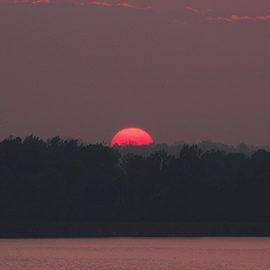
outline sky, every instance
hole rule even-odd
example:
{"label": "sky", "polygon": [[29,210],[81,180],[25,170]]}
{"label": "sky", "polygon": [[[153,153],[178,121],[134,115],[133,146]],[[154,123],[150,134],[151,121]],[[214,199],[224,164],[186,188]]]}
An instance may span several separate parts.
{"label": "sky", "polygon": [[0,1],[0,140],[6,138],[10,135],[24,137],[32,134],[43,139],[48,139],[54,136],[71,137],[90,143],[109,143],[114,135],[124,127],[138,127],[147,131],[156,143],[174,144],[178,141],[197,142],[208,140],[236,145],[242,142],[248,145],[261,146],[270,146],[270,8],[269,0],[203,0],[190,1],[174,0],[136,0],[93,2],[55,0],[19,1]]}

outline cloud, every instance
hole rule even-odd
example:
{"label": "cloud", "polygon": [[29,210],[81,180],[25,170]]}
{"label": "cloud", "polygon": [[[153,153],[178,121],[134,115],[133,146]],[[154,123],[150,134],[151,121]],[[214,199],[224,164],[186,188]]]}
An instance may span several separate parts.
{"label": "cloud", "polygon": [[257,21],[258,20],[270,20],[270,16],[269,15],[263,16],[250,17],[248,16],[242,16],[240,17],[236,15],[234,15],[229,18],[223,17],[217,17],[215,18],[211,17],[207,19],[210,20],[222,20],[229,21],[233,22],[231,21],[249,20]]}
{"label": "cloud", "polygon": [[101,2],[91,2],[88,4],[92,5],[93,4],[98,5],[111,6],[110,4]]}
{"label": "cloud", "polygon": [[119,3],[115,5],[113,5],[103,2],[91,2],[87,4],[93,5],[92,4],[96,5],[111,6],[120,6],[134,8],[138,9],[137,8],[137,7],[130,5],[126,3]]}
{"label": "cloud", "polygon": [[137,9],[137,7],[130,5],[126,3],[121,3],[123,4],[118,3],[120,4],[117,4],[117,6],[122,6],[126,7],[135,8]]}
{"label": "cloud", "polygon": [[[111,7],[115,7],[119,6],[126,7],[130,8],[139,9],[138,7],[131,5],[127,3],[125,3],[111,4],[105,2],[101,2],[93,1],[94,2],[85,3],[83,2],[79,4],[82,5],[98,5]],[[51,0],[38,0],[34,1],[28,0],[14,0],[14,3],[18,3],[23,2],[21,3],[26,3],[28,2],[33,4],[42,3],[51,3]],[[151,7],[147,7],[147,9],[151,9]]]}
{"label": "cloud", "polygon": [[200,12],[196,9],[194,9],[190,7],[187,7],[185,8],[191,11],[195,11],[194,12],[198,13]]}
{"label": "cloud", "polygon": [[48,0],[39,0],[37,1],[30,2],[33,4],[42,3],[50,3],[50,1]]}
{"label": "cloud", "polygon": [[268,15],[266,16],[258,16],[254,19],[259,20],[270,20],[270,16]]}
{"label": "cloud", "polygon": [[208,9],[204,11],[200,11],[197,9],[192,8],[190,7],[186,7],[186,9],[191,11],[195,12],[200,15],[204,15],[209,12],[212,10],[210,9]]}
{"label": "cloud", "polygon": [[231,21],[233,20],[228,18],[222,17],[218,17],[214,18],[211,17],[207,19],[210,20],[222,20]]}

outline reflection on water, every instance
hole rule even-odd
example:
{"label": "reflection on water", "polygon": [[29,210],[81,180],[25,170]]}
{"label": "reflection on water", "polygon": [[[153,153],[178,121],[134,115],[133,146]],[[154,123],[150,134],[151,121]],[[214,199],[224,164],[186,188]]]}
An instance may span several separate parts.
{"label": "reflection on water", "polygon": [[201,269],[270,269],[270,238],[104,238],[102,239],[4,239],[0,239],[0,269],[186,269],[190,270]]}

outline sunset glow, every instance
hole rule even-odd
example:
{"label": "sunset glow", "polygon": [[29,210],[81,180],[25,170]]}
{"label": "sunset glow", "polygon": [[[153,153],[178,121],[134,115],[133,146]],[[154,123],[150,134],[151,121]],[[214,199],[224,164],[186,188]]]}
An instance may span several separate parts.
{"label": "sunset glow", "polygon": [[115,144],[121,145],[122,144],[127,144],[142,145],[146,144],[153,143],[153,141],[150,135],[145,131],[139,128],[127,128],[120,130],[113,138],[111,144],[112,147]]}
{"label": "sunset glow", "polygon": [[[140,145],[154,141],[155,144],[179,145],[183,142],[199,142],[211,140],[235,147],[241,142],[255,147],[270,146],[270,99],[269,95],[270,75],[269,55],[270,39],[270,9],[269,1],[185,0],[67,0],[0,0],[1,65],[1,83],[0,100],[1,116],[0,140],[10,135],[23,138],[32,133],[46,139],[54,136],[67,137],[76,137],[86,143],[108,142],[109,146],[116,143],[133,144]],[[136,134],[125,133],[124,137],[112,137],[123,128],[134,128],[138,126],[150,133],[145,137],[137,139]],[[114,146],[117,151],[128,152],[130,148]]]}

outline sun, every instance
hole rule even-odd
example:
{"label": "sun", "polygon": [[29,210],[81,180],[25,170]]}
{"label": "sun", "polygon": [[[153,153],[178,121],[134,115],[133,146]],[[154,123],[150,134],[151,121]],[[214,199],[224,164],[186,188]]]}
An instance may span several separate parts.
{"label": "sun", "polygon": [[115,145],[116,144],[120,145],[127,144],[132,144],[140,146],[141,145],[153,143],[153,140],[149,134],[145,131],[139,128],[131,127],[132,128],[127,128],[123,129],[116,133],[111,142],[111,146]]}

